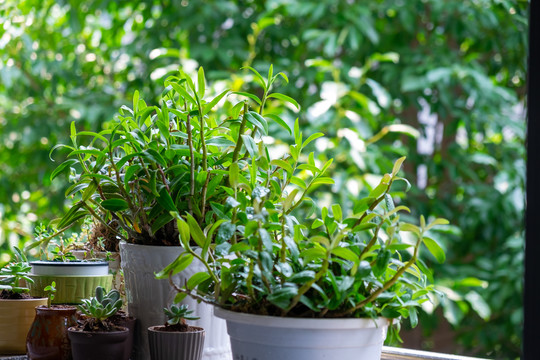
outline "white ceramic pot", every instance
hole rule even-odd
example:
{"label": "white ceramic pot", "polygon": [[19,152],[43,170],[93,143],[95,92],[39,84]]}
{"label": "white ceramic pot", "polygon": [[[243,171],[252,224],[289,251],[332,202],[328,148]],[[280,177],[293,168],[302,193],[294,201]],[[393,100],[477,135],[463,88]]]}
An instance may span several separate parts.
{"label": "white ceramic pot", "polygon": [[[149,326],[162,325],[166,322],[166,317],[163,312],[163,308],[169,306],[174,299],[176,292],[170,285],[167,279],[157,280],[155,274],[163,269],[177,258],[183,251],[183,247],[137,245],[120,242],[120,249],[121,262],[124,275],[129,314],[138,319],[135,341],[135,360],[150,360],[147,332]],[[187,304],[200,319],[196,321],[190,321],[190,325],[204,328],[206,332],[205,343],[202,360],[231,360],[230,343],[226,331],[226,324],[224,320],[218,318],[213,315],[213,307],[203,303],[198,304],[195,300],[187,298],[182,302]],[[173,281],[177,284],[182,284],[194,274],[204,270],[203,266],[195,260],[188,268],[173,277]]]}
{"label": "white ceramic pot", "polygon": [[379,360],[389,324],[389,319],[380,318],[376,320],[370,319],[329,319],[295,318],[265,316],[227,311],[216,307],[215,315],[227,320],[227,329],[231,340],[233,359],[282,360],[327,360],[331,359],[348,360]]}

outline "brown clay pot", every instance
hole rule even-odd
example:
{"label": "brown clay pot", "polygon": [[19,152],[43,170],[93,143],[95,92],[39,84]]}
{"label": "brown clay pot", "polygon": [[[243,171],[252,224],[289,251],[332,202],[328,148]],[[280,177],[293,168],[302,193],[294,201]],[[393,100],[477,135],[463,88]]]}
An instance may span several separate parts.
{"label": "brown clay pot", "polygon": [[121,331],[103,332],[78,331],[73,327],[68,329],[68,335],[71,342],[73,358],[75,360],[115,360],[124,359],[125,355],[125,348],[124,344],[129,336],[129,331],[127,327],[123,327]]}
{"label": "brown clay pot", "polygon": [[38,306],[36,309],[36,316],[29,330],[26,341],[28,358],[30,360],[72,360],[70,341],[68,337],[67,330],[70,326],[76,326],[76,306],[52,306],[50,309],[45,306]]}

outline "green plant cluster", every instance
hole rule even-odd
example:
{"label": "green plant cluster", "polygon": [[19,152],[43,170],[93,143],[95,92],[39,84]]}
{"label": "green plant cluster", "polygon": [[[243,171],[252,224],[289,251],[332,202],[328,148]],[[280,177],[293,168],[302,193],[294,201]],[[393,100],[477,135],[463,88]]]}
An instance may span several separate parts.
{"label": "green plant cluster", "polygon": [[[221,0],[170,2],[146,1],[101,1],[84,3],[25,0],[5,0],[0,6],[0,20],[4,25],[0,39],[0,98],[3,104],[0,115],[0,263],[9,263],[10,243],[30,241],[36,222],[55,217],[64,210],[68,180],[49,181],[54,168],[47,156],[52,145],[69,142],[68,124],[75,120],[77,127],[99,132],[120,106],[128,104],[135,90],[145,94],[146,101],[154,103],[161,95],[161,81],[181,67],[205,66],[208,79],[223,81],[236,91],[251,79],[248,71],[230,78],[231,72],[246,65],[262,70],[272,63],[292,79],[286,94],[301,100],[300,126],[307,133],[325,132],[326,137],[310,145],[317,160],[335,159],[329,174],[337,183],[319,188],[318,197],[341,204],[345,212],[352,209],[352,200],[367,193],[378,183],[376,176],[392,166],[392,160],[407,155],[404,173],[413,184],[425,184],[425,191],[410,190],[407,197],[419,214],[439,214],[461,227],[448,227],[430,234],[446,249],[447,261],[441,266],[429,255],[422,259],[436,269],[435,284],[446,296],[431,299],[456,331],[444,337],[452,340],[442,345],[427,338],[404,345],[436,349],[439,345],[489,358],[519,358],[521,353],[522,295],[523,253],[523,198],[525,179],[525,120],[516,111],[523,105],[526,94],[526,71],[529,1],[513,0],[489,1],[464,0],[455,2],[428,0],[351,2],[344,0],[254,1]],[[433,315],[433,308],[425,307],[428,312],[421,314],[424,334],[445,331]],[[421,153],[416,150],[421,139],[435,133],[432,151]],[[278,143],[291,136],[270,125],[269,133]],[[418,121],[418,113],[429,113],[437,118],[435,126]],[[294,124],[294,115],[283,114],[284,119]]]}
{"label": "green plant cluster", "polygon": [[211,110],[231,92],[226,90],[205,101],[206,84],[203,68],[198,69],[197,84],[183,73],[167,78],[159,106],[148,106],[135,92],[132,109],[122,105],[121,114],[111,128],[100,132],[77,131],[74,122],[71,126],[72,145],[57,145],[52,149],[65,148],[69,150],[68,159],[59,165],[51,176],[53,178],[70,168],[73,183],[66,191],[66,196],[78,195],[74,204],[56,224],[57,232],[32,244],[36,246],[70,227],[81,218],[90,216],[108,228],[118,238],[134,243],[152,245],[173,245],[178,243],[178,230],[171,212],[189,213],[203,227],[219,219],[220,211],[215,208],[223,205],[231,190],[224,185],[231,181],[229,166],[239,167],[237,162],[258,153],[255,139],[268,134],[268,118],[291,131],[286,122],[276,114],[263,114],[266,102],[275,99],[298,105],[293,99],[277,92],[271,92],[272,85],[278,77],[287,78],[283,73],[273,74],[271,66],[267,80],[252,69],[264,89],[262,100],[253,94],[233,91],[232,95],[254,101],[259,108],[258,112],[251,110],[247,101],[239,101],[227,109],[227,116]]}

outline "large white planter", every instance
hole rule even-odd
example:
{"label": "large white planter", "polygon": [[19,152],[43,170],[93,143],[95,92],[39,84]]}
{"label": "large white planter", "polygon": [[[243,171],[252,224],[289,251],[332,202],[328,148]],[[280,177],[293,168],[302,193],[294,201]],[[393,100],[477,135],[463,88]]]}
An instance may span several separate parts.
{"label": "large white planter", "polygon": [[[183,251],[183,247],[137,245],[120,242],[120,248],[121,264],[124,275],[129,314],[137,318],[138,322],[135,337],[135,360],[150,360],[147,332],[147,328],[156,325],[163,325],[166,321],[166,317],[163,312],[163,308],[169,306],[174,299],[176,293],[167,279],[159,280],[155,278],[155,274],[163,269],[177,258]],[[190,325],[201,327],[205,329],[206,333],[205,345],[202,360],[230,360],[231,356],[229,339],[226,332],[226,324],[224,320],[218,318],[213,315],[213,307],[203,303],[199,303],[187,297],[183,302],[188,304],[196,316],[201,318],[197,321],[191,321]],[[179,274],[175,275],[173,279],[175,283],[182,284],[194,274],[205,269],[195,260],[190,266]]]}
{"label": "large white planter", "polygon": [[389,324],[389,319],[380,318],[376,320],[370,319],[316,319],[279,317],[255,315],[228,311],[215,307],[215,315],[227,320],[227,329],[231,340],[233,359],[286,360],[379,360]]}

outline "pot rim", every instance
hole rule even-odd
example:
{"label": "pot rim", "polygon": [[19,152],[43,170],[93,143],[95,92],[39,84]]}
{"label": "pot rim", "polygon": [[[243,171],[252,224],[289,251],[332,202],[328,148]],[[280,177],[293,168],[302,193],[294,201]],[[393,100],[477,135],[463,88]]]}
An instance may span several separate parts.
{"label": "pot rim", "polygon": [[47,297],[36,297],[38,298],[24,299],[0,299],[0,302],[27,302],[38,301],[47,300]]}
{"label": "pot rim", "polygon": [[164,333],[183,334],[196,334],[205,333],[205,332],[204,328],[196,326],[192,326],[190,327],[195,328],[198,330],[194,331],[188,331],[184,332],[176,331],[163,331],[158,329],[164,327],[164,325],[155,325],[153,326],[148,327],[148,331],[160,333]]}
{"label": "pot rim", "polygon": [[52,261],[44,261],[41,260],[37,261],[33,261],[28,264],[35,266],[56,266],[60,267],[65,266],[107,266],[110,264],[106,261],[96,260],[97,261],[81,260],[75,260],[66,262]]}
{"label": "pot rim", "polygon": [[273,327],[278,327],[302,329],[322,328],[329,329],[348,329],[371,328],[386,327],[393,323],[391,319],[380,317],[375,319],[369,318],[303,318],[285,317],[261,315],[246,313],[235,312],[214,306],[214,315],[218,317],[232,322],[258,326]]}

